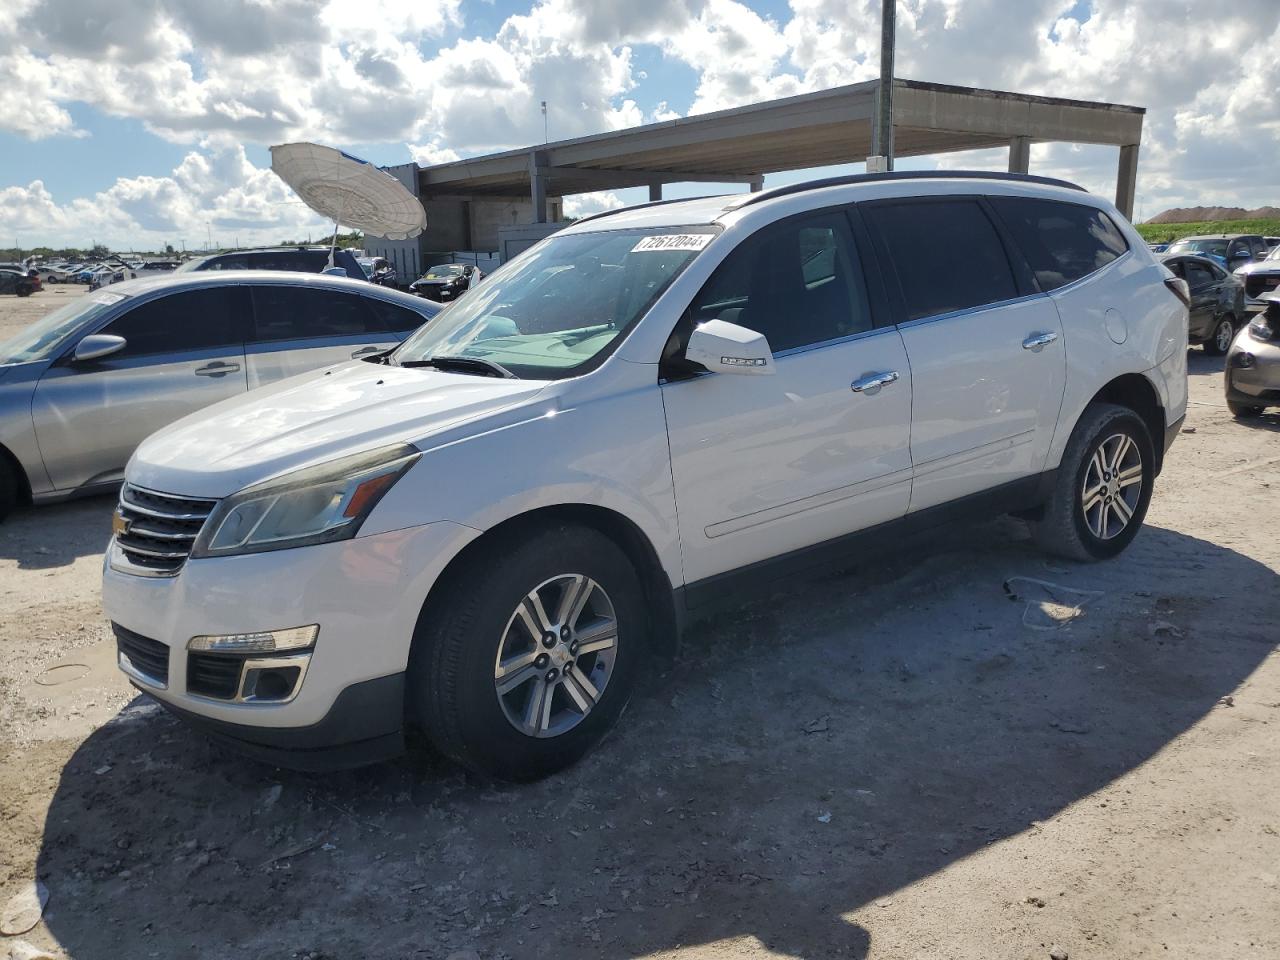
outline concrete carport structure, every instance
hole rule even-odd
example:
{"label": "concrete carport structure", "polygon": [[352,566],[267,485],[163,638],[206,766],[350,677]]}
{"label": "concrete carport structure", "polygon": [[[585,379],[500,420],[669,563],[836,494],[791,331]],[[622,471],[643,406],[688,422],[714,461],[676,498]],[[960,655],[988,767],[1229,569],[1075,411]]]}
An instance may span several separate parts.
{"label": "concrete carport structure", "polygon": [[[517,203],[527,222],[546,223],[549,200],[579,193],[647,186],[651,200],[661,199],[663,184],[682,182],[741,183],[759,191],[764,174],[862,161],[873,152],[872,131],[879,80],[875,80],[772,101],[421,168],[418,172],[418,191],[428,211],[427,248],[440,249],[448,245],[431,239],[433,208],[451,204]],[[893,90],[894,156],[900,158],[1006,146],[1009,171],[1027,173],[1032,142],[1058,141],[1118,146],[1116,205],[1127,217],[1132,217],[1144,108],[897,79]]]}

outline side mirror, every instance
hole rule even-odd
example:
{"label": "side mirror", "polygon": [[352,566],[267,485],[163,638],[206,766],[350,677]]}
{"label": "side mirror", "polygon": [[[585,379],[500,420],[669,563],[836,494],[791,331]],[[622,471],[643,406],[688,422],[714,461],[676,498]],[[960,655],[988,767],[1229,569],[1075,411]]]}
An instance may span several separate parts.
{"label": "side mirror", "polygon": [[106,334],[96,334],[87,336],[78,342],[73,354],[73,359],[78,362],[97,360],[116,353],[123,349],[128,344],[124,337]]}
{"label": "side mirror", "polygon": [[713,372],[733,374],[770,375],[775,373],[774,359],[766,337],[757,332],[727,321],[716,319],[699,324],[691,333],[685,353],[686,359],[700,364]]}

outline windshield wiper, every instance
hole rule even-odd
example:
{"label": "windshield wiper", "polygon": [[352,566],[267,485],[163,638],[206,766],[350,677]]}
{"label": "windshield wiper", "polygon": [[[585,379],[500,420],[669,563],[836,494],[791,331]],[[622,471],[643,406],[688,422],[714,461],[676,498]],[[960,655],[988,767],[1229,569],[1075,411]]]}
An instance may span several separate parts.
{"label": "windshield wiper", "polygon": [[406,368],[419,367],[432,367],[444,370],[450,369],[487,376],[495,376],[508,379],[517,379],[516,375],[498,363],[484,358],[460,356],[435,356],[423,359],[401,361],[399,365]]}

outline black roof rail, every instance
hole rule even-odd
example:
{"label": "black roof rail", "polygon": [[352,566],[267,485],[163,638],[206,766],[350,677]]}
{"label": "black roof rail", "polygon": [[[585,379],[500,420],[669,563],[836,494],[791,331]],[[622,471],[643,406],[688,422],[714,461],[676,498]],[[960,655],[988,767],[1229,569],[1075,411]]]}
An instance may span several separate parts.
{"label": "black roof rail", "polygon": [[928,179],[982,179],[1041,184],[1066,188],[1086,192],[1085,188],[1065,180],[1013,172],[953,171],[896,171],[845,175],[797,183],[751,194],[735,207],[738,209],[768,199],[800,193],[824,187],[903,180]]}
{"label": "black roof rail", "polygon": [[709,195],[689,197],[672,198],[635,204],[603,211],[583,217],[573,221],[573,225],[579,224],[603,217],[608,216],[622,212],[631,211],[667,204],[705,199],[709,199],[715,196],[733,196],[731,193],[721,195]]}

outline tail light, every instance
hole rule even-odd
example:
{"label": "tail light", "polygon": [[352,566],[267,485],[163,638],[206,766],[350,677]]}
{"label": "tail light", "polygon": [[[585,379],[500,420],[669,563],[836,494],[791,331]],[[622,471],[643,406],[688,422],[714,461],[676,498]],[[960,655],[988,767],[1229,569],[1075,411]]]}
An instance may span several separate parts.
{"label": "tail light", "polygon": [[1186,306],[1190,307],[1190,300],[1189,287],[1184,279],[1177,277],[1169,277],[1164,282],[1167,288]]}

